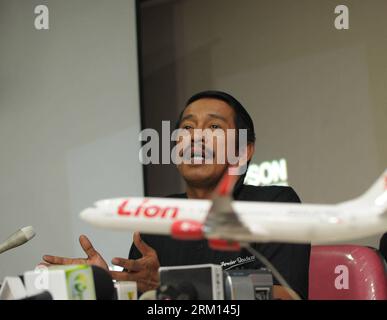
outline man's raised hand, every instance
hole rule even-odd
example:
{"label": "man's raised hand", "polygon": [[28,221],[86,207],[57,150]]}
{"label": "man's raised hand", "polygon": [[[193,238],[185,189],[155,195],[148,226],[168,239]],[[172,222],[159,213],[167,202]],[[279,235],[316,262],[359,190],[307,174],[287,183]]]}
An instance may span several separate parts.
{"label": "man's raised hand", "polygon": [[115,258],[111,260],[113,264],[125,268],[122,272],[111,271],[111,274],[114,279],[120,281],[136,281],[138,289],[141,292],[156,289],[159,285],[159,275],[158,270],[160,266],[156,251],[148,245],[141,239],[140,234],[136,232],[133,237],[133,242],[142,255],[142,257],[138,259],[133,259]]}
{"label": "man's raised hand", "polygon": [[56,256],[47,255],[43,256],[44,264],[47,265],[64,265],[81,264],[94,265],[102,268],[109,271],[107,264],[101,255],[95,250],[90,241],[85,235],[81,235],[79,239],[80,244],[87,256],[87,258],[68,258]]}

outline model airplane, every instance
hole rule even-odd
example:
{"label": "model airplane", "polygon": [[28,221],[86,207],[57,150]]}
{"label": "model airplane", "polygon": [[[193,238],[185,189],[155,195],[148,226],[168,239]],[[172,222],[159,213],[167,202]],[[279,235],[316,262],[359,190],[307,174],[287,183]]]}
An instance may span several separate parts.
{"label": "model airplane", "polygon": [[332,205],[238,201],[232,201],[231,196],[237,176],[224,175],[216,190],[213,200],[196,200],[165,198],[145,198],[133,197],[102,200],[95,203],[94,207],[88,208],[81,212],[81,218],[92,225],[105,228],[121,230],[140,231],[141,233],[170,235],[175,238],[189,240],[208,239],[211,247],[215,249],[226,250],[239,250],[239,243],[254,242],[280,242],[295,243],[343,241],[370,236],[387,231],[387,169],[370,189],[361,196],[352,200]]}

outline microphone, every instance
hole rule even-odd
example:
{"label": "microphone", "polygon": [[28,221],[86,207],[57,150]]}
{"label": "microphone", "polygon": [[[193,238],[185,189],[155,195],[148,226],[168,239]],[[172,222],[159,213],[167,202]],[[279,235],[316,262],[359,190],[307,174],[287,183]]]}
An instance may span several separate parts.
{"label": "microphone", "polygon": [[61,265],[38,269],[34,271],[28,271],[24,273],[24,280],[27,293],[28,296],[35,296],[43,290],[48,291],[52,296],[52,300],[113,300],[115,296],[115,291],[111,275],[105,270],[97,266],[81,265]]}
{"label": "microphone", "polygon": [[37,300],[53,300],[53,298],[50,292],[48,291],[43,291],[40,293],[38,293],[34,295],[25,297],[26,298],[18,299],[21,300],[27,301],[30,300],[34,301]]}
{"label": "microphone", "polygon": [[27,296],[26,290],[24,286],[24,284],[21,278],[19,277],[5,277],[3,283],[1,284],[0,291],[0,300],[16,300],[24,298]]}
{"label": "microphone", "polygon": [[[177,266],[159,267],[160,281],[160,287],[158,293],[158,300],[224,300],[223,270],[221,265],[209,264],[202,264],[200,265]],[[193,283],[192,279],[196,280]]]}
{"label": "microphone", "polygon": [[96,299],[99,300],[113,300],[115,297],[115,290],[112,277],[111,276],[105,269],[95,266],[91,266],[93,274],[94,283],[96,295]]}
{"label": "microphone", "polygon": [[6,241],[1,244],[0,245],[0,254],[6,251],[19,246],[25,243],[31,239],[35,236],[35,232],[32,226],[29,226],[22,228],[10,236]]}

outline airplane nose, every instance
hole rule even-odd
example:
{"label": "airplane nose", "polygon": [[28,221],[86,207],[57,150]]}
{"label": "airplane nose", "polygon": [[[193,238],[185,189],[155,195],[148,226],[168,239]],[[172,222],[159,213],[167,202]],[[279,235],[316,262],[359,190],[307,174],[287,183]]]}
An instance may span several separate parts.
{"label": "airplane nose", "polygon": [[88,208],[84,210],[80,213],[80,218],[85,221],[87,222],[91,220],[93,213],[91,208]]}

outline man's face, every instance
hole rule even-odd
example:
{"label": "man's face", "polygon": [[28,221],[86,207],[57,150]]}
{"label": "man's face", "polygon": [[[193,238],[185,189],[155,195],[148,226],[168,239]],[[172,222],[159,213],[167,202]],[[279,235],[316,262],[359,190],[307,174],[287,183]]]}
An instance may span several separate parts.
{"label": "man's face", "polygon": [[[227,129],[236,129],[234,120],[235,114],[234,110],[224,102],[220,100],[209,98],[204,98],[191,103],[185,110],[182,116],[179,128],[189,130],[191,137],[191,156],[196,160],[189,163],[183,163],[177,166],[180,173],[187,183],[189,185],[197,187],[208,187],[216,184],[222,176],[228,167],[227,158],[223,161],[218,161],[222,159],[221,153],[227,153]],[[206,136],[194,135],[195,129],[208,130],[215,132],[214,138],[209,145]],[[213,158],[213,164],[205,163],[203,158],[201,162],[200,153],[204,157]],[[218,139],[216,134],[219,130],[223,131],[224,140]]]}

